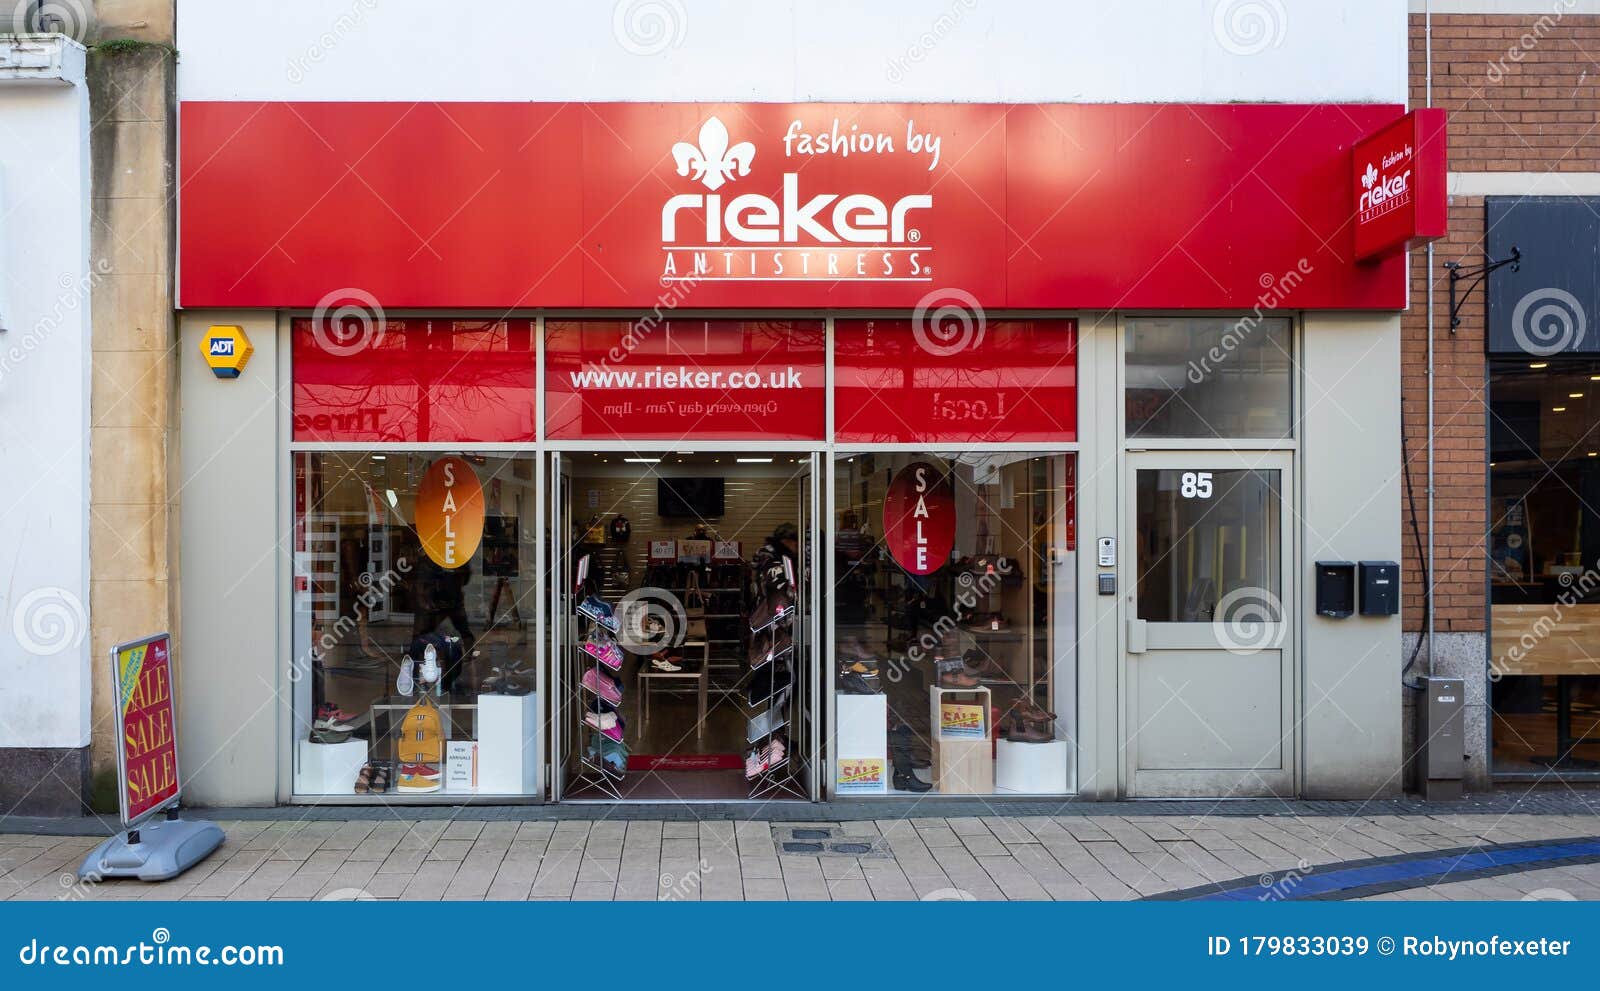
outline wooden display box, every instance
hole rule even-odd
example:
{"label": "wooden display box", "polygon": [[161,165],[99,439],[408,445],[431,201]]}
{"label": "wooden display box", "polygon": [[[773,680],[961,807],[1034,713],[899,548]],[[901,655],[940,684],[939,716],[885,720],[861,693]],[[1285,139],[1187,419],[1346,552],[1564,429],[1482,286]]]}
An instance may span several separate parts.
{"label": "wooden display box", "polygon": [[991,718],[992,706],[989,688],[951,689],[930,686],[931,752],[933,783],[940,794],[992,794],[994,790],[994,766]]}

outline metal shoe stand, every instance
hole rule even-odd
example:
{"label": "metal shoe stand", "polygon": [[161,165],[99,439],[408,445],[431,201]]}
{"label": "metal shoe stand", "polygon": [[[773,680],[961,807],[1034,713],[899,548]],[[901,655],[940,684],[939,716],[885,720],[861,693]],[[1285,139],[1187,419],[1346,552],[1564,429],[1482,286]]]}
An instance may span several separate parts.
{"label": "metal shoe stand", "polygon": [[[799,682],[795,661],[800,651],[795,644],[793,619],[798,610],[792,603],[788,613],[762,630],[752,632],[752,643],[775,643],[780,630],[790,628],[791,634],[790,647],[783,654],[774,657],[752,671],[752,678],[760,677],[763,669],[770,669],[767,676],[769,687],[767,697],[751,702],[752,713],[747,725],[747,746],[761,753],[767,751],[774,736],[791,725],[798,725]],[[784,794],[803,799],[807,796],[800,772],[801,765],[794,752],[794,741],[791,733],[781,762],[764,768],[749,781],[749,798],[762,799]],[[779,666],[789,671],[789,682],[781,688],[777,688]]]}
{"label": "metal shoe stand", "polygon": [[[584,718],[590,710],[588,695],[600,696],[582,685],[582,679],[587,671],[594,670],[597,689],[601,678],[610,678],[602,661],[584,651],[581,638],[571,646],[573,656],[568,669],[575,673],[571,682],[578,695],[578,704],[572,707],[575,721],[575,740],[582,741],[576,749],[579,768],[568,791],[575,796],[585,785],[594,788],[620,801],[622,794],[617,781],[606,769],[604,759],[608,743],[616,743],[607,737],[599,727],[589,725]],[[596,757],[590,758],[587,734],[593,734]],[[578,612],[579,622],[592,625],[596,622]],[[621,678],[611,678],[621,688]],[[620,718],[621,707],[620,702],[615,706]],[[580,632],[588,634],[585,626]]]}

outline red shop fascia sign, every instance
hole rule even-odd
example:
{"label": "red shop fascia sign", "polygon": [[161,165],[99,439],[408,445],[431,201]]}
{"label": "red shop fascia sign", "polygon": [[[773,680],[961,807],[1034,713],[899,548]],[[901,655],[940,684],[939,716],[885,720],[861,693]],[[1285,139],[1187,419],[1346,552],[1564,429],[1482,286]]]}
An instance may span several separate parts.
{"label": "red shop fascia sign", "polygon": [[[1295,271],[1293,294],[1280,305],[1301,309],[1399,310],[1406,305],[1403,247],[1441,233],[1445,158],[1442,116],[1392,105],[961,104],[313,103],[185,102],[181,109],[180,301],[184,307],[329,308],[345,293],[398,309],[650,308],[666,301],[678,309],[904,309],[951,296],[990,309],[1238,309],[1252,307],[1270,280]],[[1377,157],[1356,162],[1358,145],[1382,138]]]}
{"label": "red shop fascia sign", "polygon": [[[616,309],[665,314],[642,335],[631,321],[546,317],[544,437],[554,440],[795,439],[846,443],[1039,442],[1076,439],[1076,322],[1010,317],[1007,311],[1105,309],[1251,310],[1269,295],[1276,309],[1398,310],[1406,306],[1405,248],[1443,233],[1443,118],[1390,105],[453,104],[188,102],[182,105],[180,299],[185,308],[300,308],[317,315],[294,323],[296,440],[498,442],[537,439],[533,323],[522,311]],[[827,345],[820,318],[749,320],[746,313],[784,311],[892,311],[834,322],[834,430],[826,430]],[[388,312],[381,339],[350,347],[345,338],[318,332],[318,318],[356,308]],[[482,319],[423,320],[394,313],[445,308],[482,314]],[[728,319],[677,320],[685,311],[728,312]]]}

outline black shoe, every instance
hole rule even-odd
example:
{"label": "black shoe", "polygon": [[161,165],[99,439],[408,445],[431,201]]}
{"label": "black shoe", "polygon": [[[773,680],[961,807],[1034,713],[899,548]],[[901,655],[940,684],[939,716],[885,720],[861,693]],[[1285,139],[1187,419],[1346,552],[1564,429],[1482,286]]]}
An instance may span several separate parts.
{"label": "black shoe", "polygon": [[841,693],[849,695],[874,695],[879,694],[879,689],[861,675],[849,671],[841,672],[838,684],[838,689]]}
{"label": "black shoe", "polygon": [[920,793],[930,791],[933,786],[909,773],[896,772],[893,776],[893,785],[896,790]]}

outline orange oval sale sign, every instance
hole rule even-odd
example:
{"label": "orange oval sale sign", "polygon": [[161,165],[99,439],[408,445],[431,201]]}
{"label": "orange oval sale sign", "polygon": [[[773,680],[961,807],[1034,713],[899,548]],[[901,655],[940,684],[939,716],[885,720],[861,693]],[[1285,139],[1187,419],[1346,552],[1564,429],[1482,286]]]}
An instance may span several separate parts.
{"label": "orange oval sale sign", "polygon": [[460,457],[450,456],[436,461],[427,471],[418,492],[415,511],[415,524],[423,552],[439,566],[449,569],[461,567],[471,559],[481,542],[485,515],[483,490],[471,465]]}

